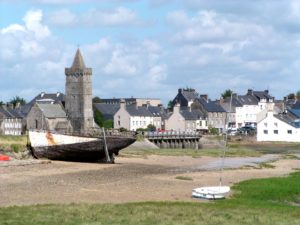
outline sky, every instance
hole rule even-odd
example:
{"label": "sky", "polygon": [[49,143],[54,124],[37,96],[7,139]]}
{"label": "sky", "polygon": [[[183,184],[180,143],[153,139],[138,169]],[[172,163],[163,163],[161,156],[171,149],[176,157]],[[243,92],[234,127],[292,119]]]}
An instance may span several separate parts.
{"label": "sky", "polygon": [[144,98],[160,98],[164,104],[175,97],[179,88],[195,88],[199,94],[208,94],[211,99],[217,99],[228,88],[239,94],[245,94],[249,88],[260,91],[268,89],[276,99],[281,99],[290,93],[300,91],[300,1],[296,0],[209,0],[188,0],[182,1],[172,0],[0,0],[0,101],[7,102],[17,95],[29,101],[41,92],[53,93],[65,91],[65,68],[70,67],[77,49],[79,46],[87,67],[93,68],[93,95],[102,98],[123,98],[127,97]]}

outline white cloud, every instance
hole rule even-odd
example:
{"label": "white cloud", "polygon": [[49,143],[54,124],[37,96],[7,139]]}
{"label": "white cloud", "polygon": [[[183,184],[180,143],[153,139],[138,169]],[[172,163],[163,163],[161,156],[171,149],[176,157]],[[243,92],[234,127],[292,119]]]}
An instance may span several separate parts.
{"label": "white cloud", "polygon": [[11,24],[13,25],[9,25],[8,27],[2,29],[1,32],[3,34],[11,33],[20,32],[25,32],[25,28],[22,26],[18,24]]}
{"label": "white cloud", "polygon": [[127,25],[136,26],[143,24],[142,20],[140,20],[136,14],[136,12],[128,8],[122,7],[118,7],[111,10],[107,10],[91,9],[83,12],[77,13],[72,12],[68,9],[63,9],[49,13],[48,23],[59,26],[82,26],[86,27],[109,26],[123,26]]}
{"label": "white cloud", "polygon": [[47,26],[42,25],[42,19],[43,15],[41,10],[31,10],[27,12],[23,19],[25,21],[25,25],[27,29],[27,30],[32,31],[37,39],[42,39],[50,36],[50,32]]}

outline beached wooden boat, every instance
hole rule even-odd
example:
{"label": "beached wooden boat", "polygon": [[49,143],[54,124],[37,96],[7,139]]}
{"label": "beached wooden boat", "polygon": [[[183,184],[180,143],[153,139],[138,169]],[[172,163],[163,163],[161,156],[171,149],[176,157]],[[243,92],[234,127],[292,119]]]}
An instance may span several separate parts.
{"label": "beached wooden boat", "polygon": [[[97,161],[104,160],[108,157],[106,155],[104,137],[96,138],[76,136],[50,133],[52,132],[29,131],[29,136],[30,144],[33,155],[37,158],[45,158],[53,160],[83,161]],[[105,141],[106,139],[107,151],[113,163],[114,156],[118,154],[120,150],[126,147],[135,142],[136,139],[133,137],[121,136],[106,136]]]}

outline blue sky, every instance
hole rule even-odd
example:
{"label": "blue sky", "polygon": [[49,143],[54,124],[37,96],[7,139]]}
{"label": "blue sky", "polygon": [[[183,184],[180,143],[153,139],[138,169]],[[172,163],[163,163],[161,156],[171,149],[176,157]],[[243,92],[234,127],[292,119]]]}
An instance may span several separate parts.
{"label": "blue sky", "polygon": [[300,64],[300,1],[294,0],[279,1],[273,0],[254,0],[250,1],[230,0],[189,0],[183,1],[149,0],[43,0],[0,0],[0,101],[8,101],[17,95],[29,100],[41,92],[64,92],[65,81],[64,68],[70,66],[78,45],[80,46],[86,65],[93,68],[93,93],[101,98],[120,97],[146,97],[161,98],[164,104],[175,97],[178,88],[192,87],[202,94],[208,94],[211,99],[219,98],[222,92],[229,88],[240,94],[246,93],[249,88],[260,90],[269,89],[271,94],[279,99],[288,94],[299,90],[300,78],[299,74]]}

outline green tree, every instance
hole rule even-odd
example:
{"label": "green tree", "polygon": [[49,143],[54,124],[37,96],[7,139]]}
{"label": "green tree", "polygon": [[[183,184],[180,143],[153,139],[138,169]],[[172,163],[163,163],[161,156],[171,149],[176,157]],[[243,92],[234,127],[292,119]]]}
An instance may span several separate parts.
{"label": "green tree", "polygon": [[101,127],[103,127],[103,124],[104,120],[103,115],[100,111],[95,108],[94,109],[94,119],[97,125]]}
{"label": "green tree", "polygon": [[290,99],[295,99],[295,94],[293,93],[289,93],[291,94],[288,94],[287,98]]}
{"label": "green tree", "polygon": [[0,101],[0,106],[4,105],[5,103],[2,101]]}
{"label": "green tree", "polygon": [[107,119],[109,120],[104,120],[103,123],[104,128],[110,129],[113,128],[113,120],[111,119]]}
{"label": "green tree", "polygon": [[100,98],[96,96],[96,98],[95,96],[92,100],[93,103],[102,103],[103,102]]}
{"label": "green tree", "polygon": [[18,96],[15,97],[11,100],[9,102],[11,105],[12,103],[14,107],[19,103],[21,105],[25,105],[26,104],[26,100]]}
{"label": "green tree", "polygon": [[296,96],[299,101],[300,99],[300,89],[298,92],[297,90]]}
{"label": "green tree", "polygon": [[226,97],[231,97],[231,96],[233,93],[234,92],[230,89],[228,89],[224,91],[221,95],[223,99],[228,98]]}
{"label": "green tree", "polygon": [[151,124],[150,123],[147,127],[147,130],[150,131],[155,131],[156,129],[155,125]]}
{"label": "green tree", "polygon": [[167,104],[168,109],[171,109],[169,110],[173,109],[174,105],[172,100],[169,100],[168,105]]}

